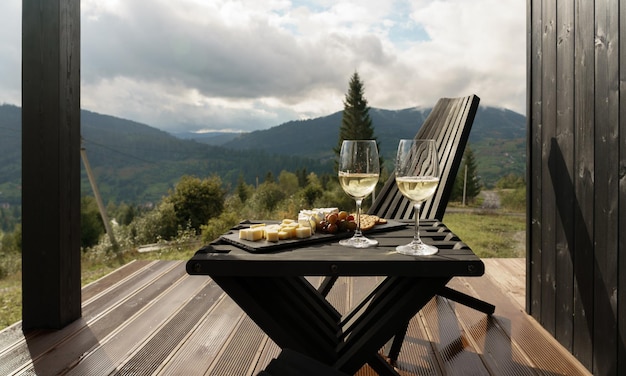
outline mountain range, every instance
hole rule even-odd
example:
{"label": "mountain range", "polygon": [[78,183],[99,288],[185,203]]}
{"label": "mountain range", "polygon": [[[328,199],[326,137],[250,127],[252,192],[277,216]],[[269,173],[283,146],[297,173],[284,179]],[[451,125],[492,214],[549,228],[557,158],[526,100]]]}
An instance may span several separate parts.
{"label": "mountain range", "polygon": [[[141,123],[83,110],[81,114],[81,132],[87,157],[96,177],[99,190],[105,202],[122,202],[138,204],[156,202],[168,192],[183,175],[205,177],[214,174],[220,176],[226,185],[232,187],[240,178],[251,184],[264,180],[268,172],[277,177],[281,170],[314,172],[318,174],[332,173],[334,156],[333,148],[337,146],[338,134],[342,112],[308,120],[290,121],[268,129],[244,133],[184,133],[172,134]],[[480,106],[470,135],[469,146],[474,151],[481,180],[487,186],[492,185],[501,177],[511,173],[521,175],[525,174],[526,150],[526,121],[524,116],[509,110]],[[0,203],[19,204],[21,199],[21,108],[10,105],[0,105]],[[372,108],[370,114],[383,158],[390,166],[399,138],[413,138],[431,108],[412,108],[400,110],[388,110]],[[91,194],[89,183],[83,170],[82,186],[85,193]]]}

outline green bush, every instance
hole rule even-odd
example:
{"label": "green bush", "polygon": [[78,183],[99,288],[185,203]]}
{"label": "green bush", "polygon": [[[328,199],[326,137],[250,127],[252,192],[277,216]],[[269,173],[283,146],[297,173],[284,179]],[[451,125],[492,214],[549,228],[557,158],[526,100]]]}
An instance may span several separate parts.
{"label": "green bush", "polygon": [[132,231],[135,235],[134,243],[139,245],[155,243],[162,239],[168,240],[173,238],[177,235],[178,229],[178,219],[175,212],[173,203],[164,201],[155,209],[135,219],[131,225]]}
{"label": "green bush", "polygon": [[207,223],[210,218],[217,217],[222,213],[224,206],[224,202],[225,192],[222,187],[221,179],[217,176],[213,176],[202,180],[196,177],[188,176],[183,176],[177,185],[175,190],[164,200],[173,204],[178,227],[184,228],[189,225],[193,229],[199,231],[201,226]]}
{"label": "green bush", "polygon": [[522,212],[526,210],[526,188],[524,185],[523,187],[512,189],[504,189],[499,191],[500,199],[501,206],[505,209],[512,211]]}
{"label": "green bush", "polygon": [[215,218],[211,218],[206,225],[201,226],[202,234],[201,238],[204,243],[208,243],[219,237],[221,235],[240,222],[241,220],[237,214],[233,212],[223,212],[219,217]]}

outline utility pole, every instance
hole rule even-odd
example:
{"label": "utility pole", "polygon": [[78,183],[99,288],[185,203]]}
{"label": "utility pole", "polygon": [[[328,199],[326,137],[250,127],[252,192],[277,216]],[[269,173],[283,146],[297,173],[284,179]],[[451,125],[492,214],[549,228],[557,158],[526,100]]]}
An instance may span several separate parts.
{"label": "utility pole", "polygon": [[109,220],[98,189],[87,157],[85,148],[82,144],[82,138],[81,140],[81,147],[80,152],[88,177],[91,186],[94,193],[101,217],[104,223],[105,229],[110,240],[114,250],[118,250],[119,246],[116,240]]}
{"label": "utility pole", "polygon": [[464,173],[463,190],[462,206],[465,206],[466,204],[466,191],[467,181],[468,167],[469,166],[465,165]]}

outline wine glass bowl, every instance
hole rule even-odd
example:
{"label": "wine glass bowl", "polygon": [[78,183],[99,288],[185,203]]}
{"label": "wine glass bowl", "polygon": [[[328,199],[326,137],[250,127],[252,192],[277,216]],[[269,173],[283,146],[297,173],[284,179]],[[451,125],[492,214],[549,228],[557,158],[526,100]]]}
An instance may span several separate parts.
{"label": "wine glass bowl", "polygon": [[363,236],[360,226],[360,220],[362,200],[372,193],[379,179],[380,171],[379,157],[378,152],[377,145],[375,140],[343,140],[341,148],[338,166],[338,176],[340,184],[345,193],[354,199],[356,203],[356,219],[357,227],[352,237],[340,241],[340,245],[358,248],[365,248],[377,245],[377,241],[373,239],[369,239]]}
{"label": "wine glass bowl", "polygon": [[420,211],[422,203],[433,196],[439,183],[439,164],[435,140],[403,139],[399,142],[395,165],[395,179],[399,190],[405,197],[413,202],[414,206],[415,230],[414,239],[408,244],[396,247],[397,252],[408,255],[430,255],[438,253],[437,247],[423,243],[419,236],[419,223]]}

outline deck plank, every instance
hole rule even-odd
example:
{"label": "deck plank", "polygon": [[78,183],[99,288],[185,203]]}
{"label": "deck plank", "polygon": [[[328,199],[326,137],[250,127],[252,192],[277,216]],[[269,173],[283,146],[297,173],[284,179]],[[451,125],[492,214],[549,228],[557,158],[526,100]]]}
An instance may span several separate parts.
{"label": "deck plank", "polygon": [[163,375],[188,375],[199,374],[199,369],[208,369],[211,364],[223,350],[223,346],[218,345],[225,343],[244,316],[243,312],[226,294],[222,294],[219,301],[212,307],[208,307],[204,316],[190,334],[171,355],[171,359],[167,360],[156,374]]}
{"label": "deck plank", "polygon": [[[60,331],[35,331],[23,335],[20,322],[0,332],[0,375],[40,374],[45,375],[173,375],[256,375],[280,352],[280,348],[208,277],[187,276],[182,261],[132,262],[83,288],[83,317]],[[481,278],[460,277],[452,280],[448,286],[496,305],[496,312],[490,316],[441,297],[432,299],[421,312],[412,319],[397,364],[400,375],[541,375],[590,375],[579,362],[524,311],[525,259],[486,259],[486,274]],[[328,298],[339,312],[345,313],[361,299],[380,278],[376,277],[338,278]],[[366,364],[356,375],[363,376],[376,375]]]}
{"label": "deck plank", "polygon": [[526,277],[526,258],[514,258],[508,259],[492,258],[490,259],[483,259],[485,266],[485,275],[497,282],[500,288],[504,291],[518,303],[520,307],[524,308],[526,301],[525,293]]}

